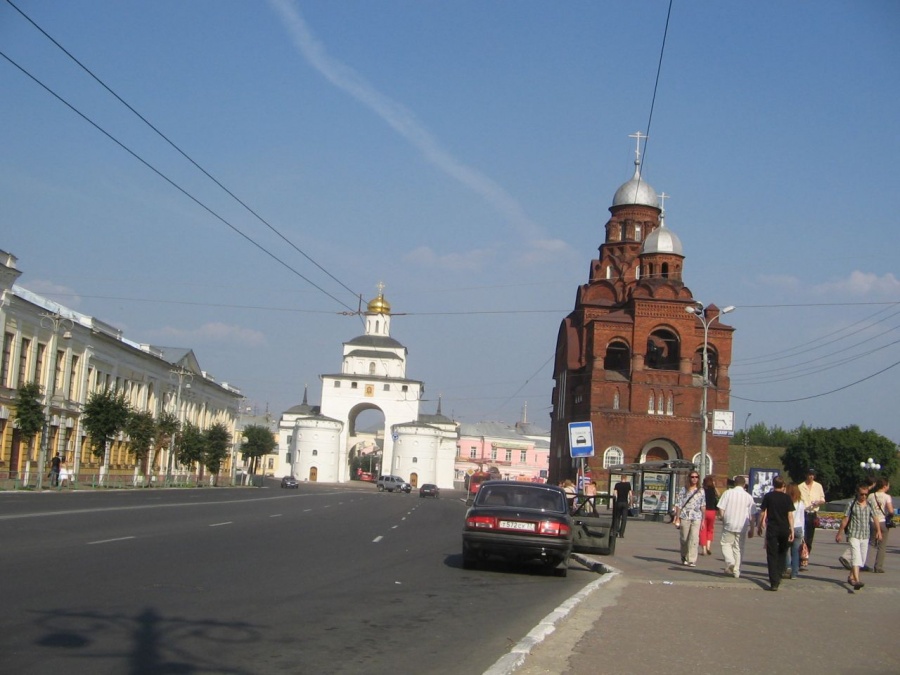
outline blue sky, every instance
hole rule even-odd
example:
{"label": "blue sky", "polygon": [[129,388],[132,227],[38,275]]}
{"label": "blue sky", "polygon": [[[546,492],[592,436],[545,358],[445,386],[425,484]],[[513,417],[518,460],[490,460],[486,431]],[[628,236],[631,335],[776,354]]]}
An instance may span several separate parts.
{"label": "blue sky", "polygon": [[[364,332],[359,318],[340,314],[373,296],[380,281],[396,314],[391,334],[409,348],[409,376],[426,382],[426,413],[443,397],[443,411],[463,421],[516,420],[527,401],[529,420],[548,426],[556,333],[597,255],[613,193],[632,173],[634,131],[646,131],[668,2],[312,2],[15,0],[17,6],[207,171],[331,275],[325,274],[187,162],[4,1],[0,3],[0,50],[203,205],[173,187],[12,65],[1,58],[0,248],[18,255],[22,285],[119,327],[134,341],[193,348],[204,370],[239,387],[256,406],[278,413],[299,401],[307,383],[312,403],[319,402],[319,374],[339,371],[342,342]],[[685,244],[685,282],[702,302],[739,307],[728,319],[736,328],[732,400],[738,427],[747,419],[784,427],[861,425],[900,442],[900,292],[897,181],[900,4],[892,2],[708,2],[674,3],[645,159],[644,178],[667,199],[667,223]]]}

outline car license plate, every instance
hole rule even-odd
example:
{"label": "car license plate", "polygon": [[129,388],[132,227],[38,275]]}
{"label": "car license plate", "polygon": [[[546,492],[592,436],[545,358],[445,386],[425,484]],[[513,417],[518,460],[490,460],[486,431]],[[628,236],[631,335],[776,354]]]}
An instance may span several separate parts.
{"label": "car license plate", "polygon": [[535,523],[528,522],[514,521],[501,520],[498,524],[500,528],[505,529],[531,531],[535,531],[536,527]]}

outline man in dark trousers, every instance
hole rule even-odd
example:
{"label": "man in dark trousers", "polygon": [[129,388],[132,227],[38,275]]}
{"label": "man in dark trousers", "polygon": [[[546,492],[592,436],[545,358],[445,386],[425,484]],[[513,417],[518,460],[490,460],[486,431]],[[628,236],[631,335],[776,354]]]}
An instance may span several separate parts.
{"label": "man in dark trousers", "polygon": [[614,487],[615,498],[614,507],[614,513],[616,536],[623,539],[627,520],[628,512],[632,502],[632,496],[633,494],[632,487],[625,476]]}
{"label": "man in dark trousers", "polygon": [[786,493],[784,480],[779,476],[773,480],[773,489],[764,495],[760,507],[758,534],[762,535],[765,526],[765,542],[770,591],[777,591],[786,566],[786,555],[794,535],[793,517],[794,507],[790,497]]}
{"label": "man in dark trousers", "polygon": [[61,459],[58,453],[51,459],[50,482],[51,486],[58,486],[59,482]]}

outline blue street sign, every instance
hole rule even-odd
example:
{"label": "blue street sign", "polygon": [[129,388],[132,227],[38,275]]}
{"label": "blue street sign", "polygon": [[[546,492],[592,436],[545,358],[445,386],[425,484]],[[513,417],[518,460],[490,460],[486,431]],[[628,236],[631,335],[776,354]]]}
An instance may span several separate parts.
{"label": "blue street sign", "polygon": [[594,457],[594,449],[592,427],[591,421],[585,422],[575,422],[569,423],[570,454],[572,458]]}

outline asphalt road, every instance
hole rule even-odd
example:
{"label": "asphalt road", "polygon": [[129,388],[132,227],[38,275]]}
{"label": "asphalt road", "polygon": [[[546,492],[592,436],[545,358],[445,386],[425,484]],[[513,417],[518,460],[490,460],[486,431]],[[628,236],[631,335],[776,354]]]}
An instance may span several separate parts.
{"label": "asphalt road", "polygon": [[299,490],[232,488],[23,494],[0,493],[0,673],[107,673],[139,675],[170,673],[482,673],[545,616],[597,576],[573,563],[566,579],[549,576],[539,569],[508,569],[502,565],[471,571],[462,570],[460,548],[464,504],[450,492],[439,500],[376,492],[373,485],[302,485]]}

